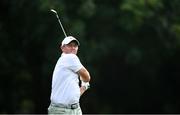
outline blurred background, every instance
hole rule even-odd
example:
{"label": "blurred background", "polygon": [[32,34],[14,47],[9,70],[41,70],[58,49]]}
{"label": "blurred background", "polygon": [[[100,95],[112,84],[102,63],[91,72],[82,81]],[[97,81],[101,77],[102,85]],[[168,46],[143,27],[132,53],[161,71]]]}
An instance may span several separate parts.
{"label": "blurred background", "polygon": [[64,36],[57,19],[54,13],[50,12],[51,8],[55,9],[58,13],[67,34],[75,37],[79,40],[81,44],[78,55],[81,61],[91,74],[91,88],[81,98],[81,105],[83,113],[109,114],[116,113],[180,113],[180,50],[180,0],[1,0],[0,3],[0,93],[0,113],[8,114],[9,113],[46,113],[50,102],[51,82],[53,69],[61,53],[58,47]]}

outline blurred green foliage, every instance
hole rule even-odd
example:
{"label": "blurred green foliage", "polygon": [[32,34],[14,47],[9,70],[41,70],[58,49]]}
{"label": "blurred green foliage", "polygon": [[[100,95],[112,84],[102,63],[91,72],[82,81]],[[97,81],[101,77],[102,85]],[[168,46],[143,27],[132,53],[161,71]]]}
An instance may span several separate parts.
{"label": "blurred green foliage", "polygon": [[78,38],[81,44],[78,55],[81,61],[89,70],[92,76],[91,89],[81,97],[81,106],[84,113],[179,113],[180,103],[179,97],[180,71],[180,53],[180,0],[127,0],[106,0],[102,1],[98,0],[32,0],[15,0],[13,1],[1,0],[0,4],[1,13],[0,20],[0,104],[1,106],[0,113],[46,113],[50,102],[51,80],[52,73],[56,62],[60,55],[59,45],[64,37],[63,33],[54,14],[49,10],[52,8],[57,10],[64,27],[67,34]]}

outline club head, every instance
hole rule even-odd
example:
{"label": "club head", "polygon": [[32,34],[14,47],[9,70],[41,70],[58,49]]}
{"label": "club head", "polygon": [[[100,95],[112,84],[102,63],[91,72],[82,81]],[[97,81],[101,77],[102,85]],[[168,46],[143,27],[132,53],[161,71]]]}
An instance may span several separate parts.
{"label": "club head", "polygon": [[51,9],[52,12],[57,13],[54,9]]}

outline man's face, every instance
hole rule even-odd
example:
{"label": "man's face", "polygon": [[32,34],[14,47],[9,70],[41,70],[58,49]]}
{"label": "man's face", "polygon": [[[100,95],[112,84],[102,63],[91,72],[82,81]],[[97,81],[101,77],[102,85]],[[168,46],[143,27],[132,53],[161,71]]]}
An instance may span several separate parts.
{"label": "man's face", "polygon": [[76,42],[74,41],[73,41],[68,44],[61,47],[62,51],[67,54],[71,53],[76,55],[78,50],[78,46]]}

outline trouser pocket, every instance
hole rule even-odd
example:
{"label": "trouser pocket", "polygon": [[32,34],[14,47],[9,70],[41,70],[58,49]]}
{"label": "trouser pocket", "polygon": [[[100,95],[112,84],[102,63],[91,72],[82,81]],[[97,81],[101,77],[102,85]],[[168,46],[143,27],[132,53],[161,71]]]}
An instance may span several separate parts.
{"label": "trouser pocket", "polygon": [[61,108],[55,107],[50,105],[48,109],[48,113],[49,115],[56,114],[64,114],[65,112],[65,108]]}

